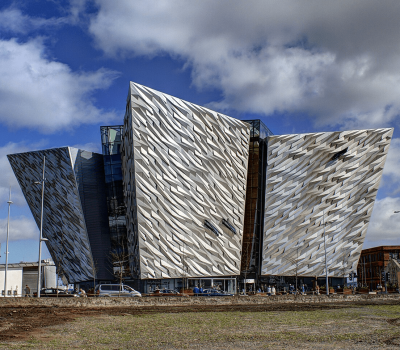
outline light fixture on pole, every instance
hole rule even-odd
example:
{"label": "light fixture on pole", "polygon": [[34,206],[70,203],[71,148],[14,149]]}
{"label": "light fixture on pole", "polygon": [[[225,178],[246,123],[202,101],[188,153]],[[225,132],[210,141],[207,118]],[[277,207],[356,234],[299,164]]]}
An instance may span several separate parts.
{"label": "light fixture on pole", "polygon": [[324,244],[325,258],[325,262],[326,280],[326,295],[329,295],[328,275],[327,260],[326,243],[325,226],[325,221],[324,217],[325,209],[324,209],[323,213],[323,217],[324,235]]}
{"label": "light fixture on pole", "polygon": [[10,189],[9,194],[8,209],[8,213],[7,230],[6,249],[6,253],[5,251],[6,257],[5,270],[4,289],[4,297],[6,297],[7,293],[7,278],[8,266],[9,242],[9,232],[10,212],[10,208],[13,203],[11,200],[11,186]]}
{"label": "light fixture on pole", "polygon": [[41,280],[41,251],[42,241],[46,241],[48,240],[43,238],[43,220],[44,202],[44,198],[45,176],[45,156],[43,156],[43,172],[41,181],[38,181],[34,183],[37,184],[41,184],[41,212],[40,229],[39,250],[38,272],[37,291],[37,297],[40,298]]}

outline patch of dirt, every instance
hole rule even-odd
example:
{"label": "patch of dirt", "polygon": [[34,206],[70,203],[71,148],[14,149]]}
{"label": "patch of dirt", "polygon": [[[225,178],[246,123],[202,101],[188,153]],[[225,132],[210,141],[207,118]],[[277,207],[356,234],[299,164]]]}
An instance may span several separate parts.
{"label": "patch of dirt", "polygon": [[[227,312],[232,311],[251,312],[310,311],[315,310],[330,309],[349,308],[359,305],[374,305],[378,302],[368,301],[350,303],[348,302],[343,303],[309,304],[300,303],[296,304],[285,304],[245,305],[202,305],[180,306],[147,306],[90,308],[78,307],[64,307],[50,306],[46,307],[28,306],[0,307],[0,341],[21,341],[29,339],[34,334],[37,338],[42,332],[42,328],[68,323],[80,317],[95,317],[106,314],[116,316],[162,313],[203,312]],[[379,305],[394,305],[400,304],[400,301],[380,301]],[[400,338],[394,338],[390,340],[392,346],[400,342]],[[393,324],[400,324],[400,319],[387,320]]]}

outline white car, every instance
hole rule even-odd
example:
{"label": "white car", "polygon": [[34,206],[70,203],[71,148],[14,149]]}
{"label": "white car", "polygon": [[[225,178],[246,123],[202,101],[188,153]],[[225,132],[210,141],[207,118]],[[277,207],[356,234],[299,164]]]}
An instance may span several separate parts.
{"label": "white car", "polygon": [[100,297],[142,297],[141,293],[126,285],[112,284],[101,284],[96,286],[95,290],[95,294]]}

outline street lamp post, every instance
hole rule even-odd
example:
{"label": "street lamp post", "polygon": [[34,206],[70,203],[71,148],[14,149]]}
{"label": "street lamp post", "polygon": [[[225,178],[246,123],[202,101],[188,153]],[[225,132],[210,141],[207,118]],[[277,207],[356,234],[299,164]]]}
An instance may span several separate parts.
{"label": "street lamp post", "polygon": [[43,222],[44,200],[45,178],[45,156],[43,156],[43,172],[41,181],[34,182],[37,184],[41,184],[41,212],[40,229],[39,250],[38,272],[37,291],[37,297],[40,298],[41,280],[41,253],[42,241],[47,241],[47,239],[43,239]]}
{"label": "street lamp post", "polygon": [[325,258],[325,262],[326,280],[326,295],[329,295],[328,277],[327,259],[326,244],[325,226],[325,221],[324,217],[325,209],[324,209],[323,213],[323,217],[324,235],[324,246]]}
{"label": "street lamp post", "polygon": [[7,280],[8,264],[9,244],[9,232],[10,212],[10,208],[13,203],[11,200],[11,186],[10,189],[9,194],[8,209],[8,213],[7,230],[6,249],[6,259],[5,270],[4,289],[4,297],[6,297],[7,293]]}

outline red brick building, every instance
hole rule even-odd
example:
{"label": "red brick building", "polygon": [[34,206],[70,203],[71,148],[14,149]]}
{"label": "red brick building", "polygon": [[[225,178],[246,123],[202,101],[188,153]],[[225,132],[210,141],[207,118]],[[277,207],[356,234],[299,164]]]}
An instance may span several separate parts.
{"label": "red brick building", "polygon": [[400,257],[400,246],[380,246],[362,250],[359,261],[357,269],[358,283],[375,289],[378,284],[384,284],[382,278],[384,271],[387,266],[390,259],[392,258],[399,259]]}

